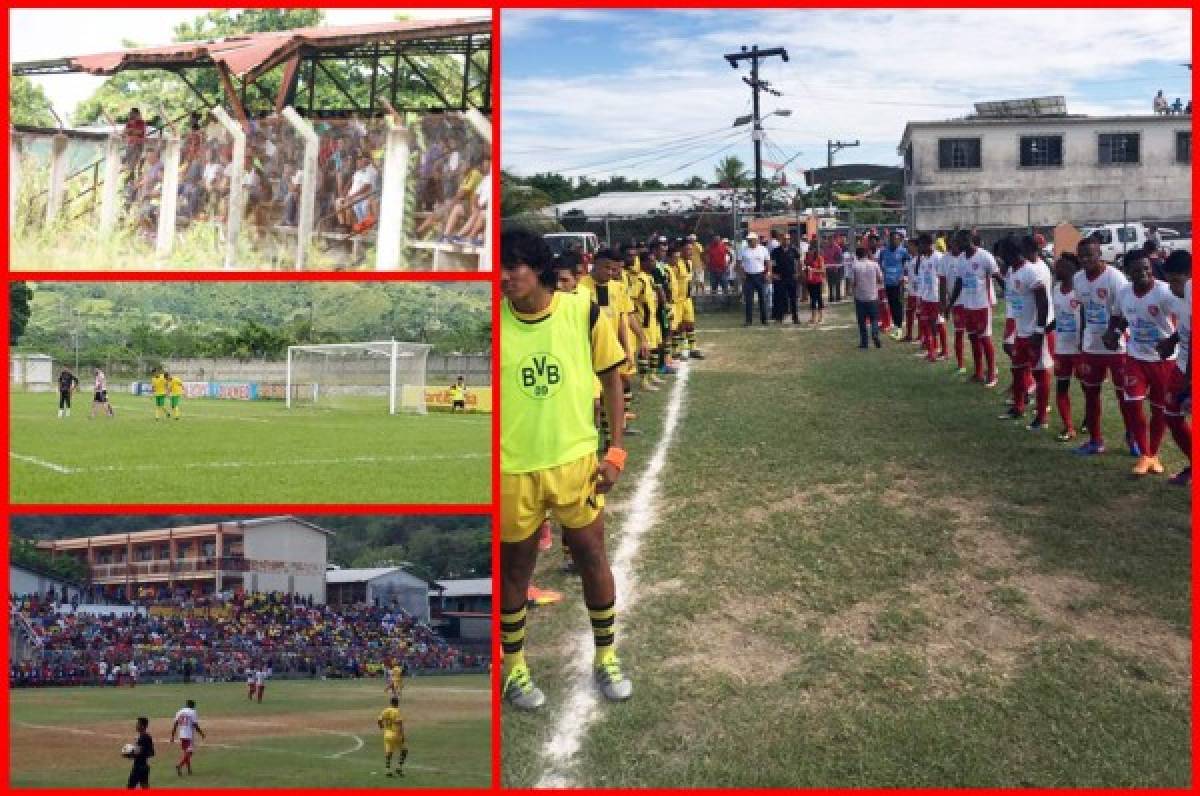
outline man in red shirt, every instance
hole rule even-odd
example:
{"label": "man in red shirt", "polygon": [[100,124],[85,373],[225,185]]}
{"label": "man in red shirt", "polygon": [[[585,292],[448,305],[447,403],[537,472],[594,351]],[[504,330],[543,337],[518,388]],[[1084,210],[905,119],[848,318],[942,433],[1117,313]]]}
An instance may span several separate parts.
{"label": "man in red shirt", "polygon": [[719,285],[723,295],[728,295],[729,291],[728,259],[728,249],[719,236],[714,235],[705,251],[706,271],[708,275],[709,289],[714,295]]}

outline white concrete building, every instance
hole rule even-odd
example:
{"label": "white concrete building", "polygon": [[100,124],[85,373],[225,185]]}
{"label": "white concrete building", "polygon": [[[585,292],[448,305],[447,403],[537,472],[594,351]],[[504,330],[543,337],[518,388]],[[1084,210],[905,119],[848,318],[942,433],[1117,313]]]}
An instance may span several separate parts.
{"label": "white concrete building", "polygon": [[10,596],[38,595],[43,597],[49,592],[53,591],[58,599],[63,599],[63,594],[68,601],[73,597],[79,597],[81,593],[80,584],[73,583],[51,573],[10,562],[10,571],[9,584]]}
{"label": "white concrete building", "polygon": [[430,620],[429,601],[428,596],[430,584],[423,579],[409,573],[399,567],[374,567],[376,568],[332,569],[325,573],[329,605],[333,606],[358,603],[369,603],[384,608],[398,606],[425,624]]}
{"label": "white concrete building", "polygon": [[10,357],[10,386],[14,389],[33,391],[50,391],[57,377],[53,372],[53,359],[48,355],[33,353],[12,353]]}
{"label": "white concrete building", "polygon": [[919,121],[907,123],[897,151],[904,159],[906,211],[909,228],[921,230],[945,229],[957,226],[1000,227],[1052,226],[1065,220],[1071,223],[1145,220],[1191,224],[1191,115],[1110,116],[1060,115],[980,116],[944,121]]}

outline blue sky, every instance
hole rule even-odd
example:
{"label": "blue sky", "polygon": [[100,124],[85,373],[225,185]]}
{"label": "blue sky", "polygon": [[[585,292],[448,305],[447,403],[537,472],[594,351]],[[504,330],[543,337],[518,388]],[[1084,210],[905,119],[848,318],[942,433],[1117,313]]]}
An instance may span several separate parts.
{"label": "blue sky", "polygon": [[826,139],[861,140],[861,146],[838,154],[839,162],[900,163],[895,149],[906,121],[951,118],[969,113],[975,101],[1062,94],[1071,113],[1148,113],[1153,95],[1160,87],[1170,97],[1190,97],[1190,72],[1180,65],[1191,60],[1190,10],[1052,10],[989,10],[751,11],[700,10],[504,11],[502,19],[503,167],[520,175],[549,170],[601,179],[612,174],[679,182],[696,173],[710,180],[715,162],[730,153],[752,161],[749,132],[734,133],[732,119],[749,111],[749,88],[740,81],[749,68],[733,71],[720,56],[751,44],[789,49],[790,62],[765,61],[761,75],[785,96],[763,96],[762,110],[791,109],[791,117],[774,116],[765,123],[769,139],[764,160],[788,161],[789,182],[798,182],[797,170],[824,164]]}

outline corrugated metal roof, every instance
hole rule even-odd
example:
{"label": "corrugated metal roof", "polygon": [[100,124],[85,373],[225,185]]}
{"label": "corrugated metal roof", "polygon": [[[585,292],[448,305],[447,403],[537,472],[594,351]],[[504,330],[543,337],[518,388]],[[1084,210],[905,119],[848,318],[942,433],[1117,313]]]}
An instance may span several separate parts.
{"label": "corrugated metal roof", "polygon": [[390,574],[404,571],[399,567],[378,567],[374,568],[340,569],[326,571],[326,583],[355,583],[369,581]]}
{"label": "corrugated metal roof", "polygon": [[388,22],[360,25],[319,27],[232,36],[224,39],[201,42],[184,42],[168,45],[67,57],[67,61],[76,69],[96,75],[111,75],[125,69],[194,65],[207,60],[226,66],[234,75],[254,77],[281,62],[302,46],[335,47],[381,42],[441,38],[491,32],[491,21],[487,18],[419,20]]}
{"label": "corrugated metal roof", "polygon": [[479,596],[490,596],[492,592],[492,578],[475,578],[473,579],[440,580],[435,583],[443,589],[430,589],[431,596],[456,597]]}
{"label": "corrugated metal roof", "polygon": [[683,212],[703,207],[729,206],[730,191],[721,189],[678,190],[607,192],[596,196],[553,205],[542,210],[542,214],[553,217],[577,211],[587,216],[618,215],[644,215],[656,212]]}

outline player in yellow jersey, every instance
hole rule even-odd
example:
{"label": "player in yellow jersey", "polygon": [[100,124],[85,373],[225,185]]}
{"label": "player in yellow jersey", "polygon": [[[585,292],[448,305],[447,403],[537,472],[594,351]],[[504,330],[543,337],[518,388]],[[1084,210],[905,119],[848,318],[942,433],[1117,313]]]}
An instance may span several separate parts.
{"label": "player in yellow jersey", "polygon": [[651,381],[650,353],[657,345],[656,324],[651,322],[654,316],[653,308],[654,294],[653,282],[641,272],[635,247],[627,243],[621,250],[623,274],[627,291],[633,306],[635,319],[642,332],[637,353],[637,370],[640,390],[657,391],[658,387]]}
{"label": "player in yellow jersey", "polygon": [[[619,367],[624,399],[627,410],[632,400],[632,379],[636,372],[636,352],[644,343],[644,335],[632,316],[633,306],[626,291],[625,283],[621,276],[621,265],[610,249],[605,248],[594,254],[591,272],[578,279],[578,289],[586,292],[612,322],[626,356],[625,360]],[[636,430],[628,428],[627,422],[637,417],[626,410],[622,425],[626,434],[638,434]],[[608,420],[606,412],[601,419],[601,432],[604,437]]]}
{"label": "player in yellow jersey", "polygon": [[621,418],[624,410],[619,367],[625,359],[611,318],[585,295],[554,292],[553,256],[541,236],[522,229],[503,230],[500,245],[502,303],[500,308],[502,413],[501,420],[501,631],[505,658],[504,699],[515,708],[533,710],[543,706],[546,696],[534,685],[525,655],[527,589],[537,558],[537,531],[548,509],[562,526],[581,580],[595,645],[593,672],[597,687],[608,700],[624,700],[632,696],[632,684],[624,677],[615,648],[615,586],[604,543],[603,501],[626,465],[621,424],[613,424],[611,444],[602,461],[596,456],[597,434],[592,418],[593,374],[599,377],[607,415]]}
{"label": "player in yellow jersey", "polygon": [[704,266],[704,248],[695,234],[689,234],[686,238],[686,246],[692,266],[692,276],[693,288],[689,292],[689,296],[698,291],[703,294],[705,285]]}
{"label": "player in yellow jersey", "polygon": [[[679,303],[680,325],[684,348],[688,358],[703,359],[703,354],[696,348],[695,321],[695,309],[693,297],[696,283],[695,276],[701,270],[703,261],[702,254],[697,255],[696,250],[703,251],[698,244],[688,244],[683,247],[683,260],[685,268],[686,283],[683,288],[683,295]],[[693,241],[695,236],[689,236]]]}
{"label": "player in yellow jersey", "polygon": [[387,683],[385,686],[385,693],[390,692],[398,698],[401,694],[403,688],[404,666],[397,660],[387,672]]}
{"label": "player in yellow jersey", "polygon": [[155,405],[155,420],[163,419],[167,416],[166,403],[168,384],[166,374],[160,369],[156,368],[151,379],[151,387]]}
{"label": "player in yellow jersey", "polygon": [[671,307],[668,345],[672,358],[677,361],[684,358],[683,345],[683,335],[681,323],[682,313],[689,277],[683,255],[683,246],[679,241],[670,245],[666,262],[671,291]]}
{"label": "player in yellow jersey", "polygon": [[387,777],[393,777],[392,764],[393,755],[397,757],[395,776],[403,776],[402,768],[407,756],[407,748],[402,717],[398,707],[400,700],[396,697],[392,697],[390,701],[390,707],[383,709],[377,719],[377,725],[383,732],[383,739],[385,755],[385,771]]}
{"label": "player in yellow jersey", "polygon": [[184,392],[184,385],[182,379],[178,376],[172,376],[171,374],[164,372],[164,376],[168,384],[170,397],[170,412],[174,419],[181,419],[181,403]]}
{"label": "player in yellow jersey", "polygon": [[455,384],[450,387],[449,392],[452,403],[452,412],[466,411],[465,399],[466,397],[466,389],[463,376],[460,376]]}

